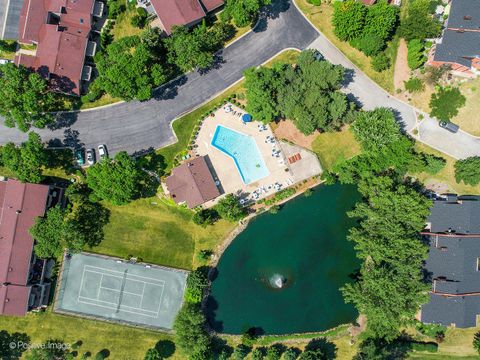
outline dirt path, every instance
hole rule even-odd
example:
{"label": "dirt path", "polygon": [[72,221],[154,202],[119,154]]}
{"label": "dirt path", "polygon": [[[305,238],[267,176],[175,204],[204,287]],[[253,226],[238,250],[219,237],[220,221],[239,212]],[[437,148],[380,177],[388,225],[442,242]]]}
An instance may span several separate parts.
{"label": "dirt path", "polygon": [[312,150],[312,143],[317,136],[319,132],[315,132],[314,134],[307,136],[303,134],[299,131],[291,120],[285,120],[280,122],[274,126],[272,128],[276,137],[281,140],[285,140],[293,143],[309,150]]}
{"label": "dirt path", "polygon": [[394,83],[395,89],[404,89],[404,81],[408,80],[410,76],[410,70],[408,66],[407,56],[408,52],[406,43],[404,39],[400,39],[400,42],[396,59],[394,73]]}

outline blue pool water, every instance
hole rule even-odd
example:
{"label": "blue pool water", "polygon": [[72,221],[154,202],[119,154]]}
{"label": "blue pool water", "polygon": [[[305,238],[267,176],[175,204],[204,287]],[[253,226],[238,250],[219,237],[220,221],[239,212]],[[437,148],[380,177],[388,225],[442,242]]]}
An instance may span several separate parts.
{"label": "blue pool water", "polygon": [[256,143],[253,137],[243,134],[220,125],[218,125],[215,131],[211,144],[216,148],[232,158],[234,161],[239,172],[243,182],[246,184],[252,183],[269,175],[268,167],[267,168]]}

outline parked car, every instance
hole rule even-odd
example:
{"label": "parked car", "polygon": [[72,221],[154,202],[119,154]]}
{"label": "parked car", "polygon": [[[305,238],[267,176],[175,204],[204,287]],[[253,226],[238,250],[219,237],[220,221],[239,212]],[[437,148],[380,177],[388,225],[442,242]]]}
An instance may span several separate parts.
{"label": "parked car", "polygon": [[95,150],[93,149],[88,149],[86,152],[87,162],[89,165],[93,165],[95,162]]}
{"label": "parked car", "polygon": [[440,121],[439,124],[439,126],[453,133],[457,133],[459,129],[459,126],[451,122],[447,121]]}
{"label": "parked car", "polygon": [[82,149],[76,149],[74,155],[75,153],[75,159],[77,163],[79,166],[83,166],[85,163],[85,157],[84,150]]}
{"label": "parked car", "polygon": [[98,146],[98,150],[100,159],[103,159],[108,157],[108,153],[105,145],[103,144],[102,144]]}
{"label": "parked car", "polygon": [[0,65],[11,63],[14,61],[7,59],[0,59]]}

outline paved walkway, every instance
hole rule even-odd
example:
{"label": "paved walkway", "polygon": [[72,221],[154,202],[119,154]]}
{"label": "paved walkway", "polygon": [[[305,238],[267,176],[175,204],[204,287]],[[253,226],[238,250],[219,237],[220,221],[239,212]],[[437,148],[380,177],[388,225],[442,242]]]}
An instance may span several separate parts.
{"label": "paved walkway", "polygon": [[[171,129],[171,122],[176,118],[200,105],[220,93],[240,79],[244,69],[261,64],[286,48],[314,48],[321,52],[331,63],[340,64],[349,69],[346,83],[343,91],[368,110],[381,106],[392,108],[406,131],[411,133],[413,129],[419,129],[418,139],[432,147],[456,158],[462,158],[480,154],[480,139],[462,131],[453,134],[439,127],[437,122],[424,113],[425,119],[418,125],[413,107],[391,96],[351,63],[342,53],[312,26],[295,6],[288,0],[277,0],[270,6],[255,29],[219,53],[221,60],[218,67],[203,75],[196,72],[190,73],[159,89],[152,100],[144,102],[135,101],[89,111],[64,113],[60,118],[58,129],[39,131],[43,139],[59,145],[95,147],[104,142],[112,153],[125,150],[131,153],[165,146],[177,141]],[[26,135],[15,129],[10,129],[0,125],[0,143],[11,141],[18,143],[26,139]]]}

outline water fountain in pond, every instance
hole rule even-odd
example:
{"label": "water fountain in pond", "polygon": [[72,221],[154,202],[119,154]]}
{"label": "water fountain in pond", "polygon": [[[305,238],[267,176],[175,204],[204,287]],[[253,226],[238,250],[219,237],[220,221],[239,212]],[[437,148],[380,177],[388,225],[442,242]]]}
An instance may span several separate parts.
{"label": "water fountain in pond", "polygon": [[283,288],[286,282],[286,280],[284,276],[280,274],[276,273],[270,277],[269,282],[270,286],[274,288],[279,289]]}

